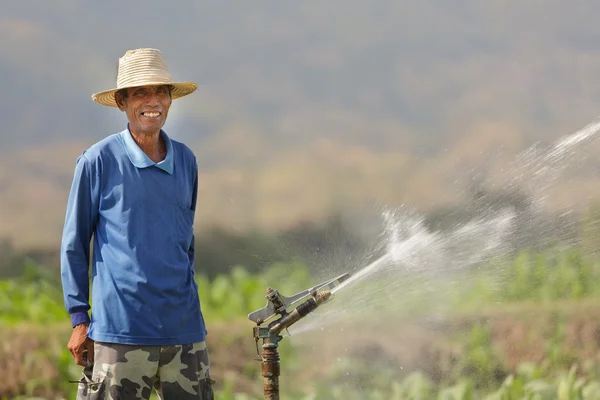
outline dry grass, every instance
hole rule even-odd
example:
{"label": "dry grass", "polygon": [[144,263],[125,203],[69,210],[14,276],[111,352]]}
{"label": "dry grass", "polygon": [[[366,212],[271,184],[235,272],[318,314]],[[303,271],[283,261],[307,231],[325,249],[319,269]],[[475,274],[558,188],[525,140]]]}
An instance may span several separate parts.
{"label": "dry grass", "polygon": [[60,353],[69,331],[63,327],[21,326],[17,328],[0,328],[0,377],[0,398],[11,398],[15,396],[24,394],[52,399],[59,394],[57,384],[60,377],[59,371],[55,362]]}

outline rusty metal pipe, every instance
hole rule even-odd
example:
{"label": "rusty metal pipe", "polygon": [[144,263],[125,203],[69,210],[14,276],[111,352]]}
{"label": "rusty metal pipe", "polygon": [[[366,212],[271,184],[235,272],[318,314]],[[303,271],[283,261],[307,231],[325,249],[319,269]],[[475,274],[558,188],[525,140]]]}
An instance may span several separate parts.
{"label": "rusty metal pipe", "polygon": [[264,344],[261,359],[263,382],[264,400],[280,400],[279,391],[280,361],[279,351],[278,353],[277,345],[273,344]]}

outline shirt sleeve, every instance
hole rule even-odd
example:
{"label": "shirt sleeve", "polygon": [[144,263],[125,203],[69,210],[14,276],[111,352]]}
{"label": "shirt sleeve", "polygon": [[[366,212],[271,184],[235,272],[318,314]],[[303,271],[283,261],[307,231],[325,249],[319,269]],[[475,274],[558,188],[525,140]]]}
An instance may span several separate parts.
{"label": "shirt sleeve", "polygon": [[90,310],[89,297],[89,282],[90,244],[98,216],[99,190],[97,171],[96,167],[82,154],[77,160],[73,181],[68,200],[61,246],[61,277],[65,306],[71,317],[73,327],[89,321],[88,311]]}

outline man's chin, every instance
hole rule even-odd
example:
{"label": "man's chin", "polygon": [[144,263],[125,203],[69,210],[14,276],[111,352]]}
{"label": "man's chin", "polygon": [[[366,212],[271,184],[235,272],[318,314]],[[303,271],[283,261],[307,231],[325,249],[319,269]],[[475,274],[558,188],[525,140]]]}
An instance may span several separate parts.
{"label": "man's chin", "polygon": [[165,120],[162,120],[158,121],[144,121],[144,123],[140,124],[139,129],[142,132],[148,134],[154,133],[158,130],[162,129],[164,125]]}

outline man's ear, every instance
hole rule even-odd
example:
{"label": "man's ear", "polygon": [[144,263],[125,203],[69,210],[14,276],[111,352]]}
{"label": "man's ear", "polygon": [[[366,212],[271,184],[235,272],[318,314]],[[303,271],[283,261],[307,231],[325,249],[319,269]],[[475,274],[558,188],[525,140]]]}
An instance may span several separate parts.
{"label": "man's ear", "polygon": [[117,106],[121,111],[125,111],[125,105],[126,99],[123,99],[123,98],[119,92],[116,92],[114,95],[115,101],[117,105]]}

